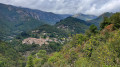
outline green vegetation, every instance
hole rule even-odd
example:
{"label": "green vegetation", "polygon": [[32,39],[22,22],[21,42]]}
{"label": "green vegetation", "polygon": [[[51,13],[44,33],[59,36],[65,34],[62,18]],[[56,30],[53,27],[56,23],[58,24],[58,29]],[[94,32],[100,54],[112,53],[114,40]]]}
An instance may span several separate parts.
{"label": "green vegetation", "polygon": [[[70,34],[65,31],[57,28],[57,27],[46,24],[44,25],[43,25],[37,28],[36,30],[39,30],[38,33],[39,34],[43,32],[46,33],[48,33],[50,37],[55,37],[59,36],[60,37],[68,37],[68,34]],[[56,35],[57,35],[57,36],[56,36]]]}
{"label": "green vegetation", "polygon": [[[88,33],[92,34],[89,36],[86,34],[82,35],[84,34],[78,34],[74,35],[71,41],[65,45],[63,47],[60,51],[49,54],[45,54],[46,51],[40,51],[34,55],[31,55],[35,58],[32,60],[41,59],[39,58],[43,59],[45,58],[40,57],[40,58],[35,55],[41,53],[43,54],[41,55],[47,56],[47,58],[44,63],[43,65],[43,63],[39,61],[39,63],[41,67],[48,66],[53,66],[58,67],[56,66],[67,67],[89,67],[87,66],[92,67],[119,67],[120,61],[120,48],[119,50],[120,46],[119,47],[120,43],[120,32],[119,30],[115,30],[111,32],[112,31],[107,31],[110,33],[104,34],[103,34],[98,31],[96,26],[92,25],[91,25],[88,31],[91,31]],[[105,23],[110,24],[106,22],[106,18],[105,21],[104,19]],[[115,28],[119,29],[116,25]],[[39,64],[34,64],[35,67],[37,67],[35,66]],[[113,21],[115,21],[119,20],[117,19],[115,20]],[[114,14],[113,16],[117,14],[119,13]],[[116,19],[118,17],[117,15]],[[109,20],[112,21],[112,20],[113,19]],[[105,30],[104,32],[106,32]]]}
{"label": "green vegetation", "polygon": [[98,33],[98,29],[97,28],[94,24],[90,26],[88,30],[86,30],[85,34],[89,37],[92,35],[94,35]]}
{"label": "green vegetation", "polygon": [[28,60],[26,67],[34,67],[33,61],[33,57],[31,55],[30,57],[29,55]]}
{"label": "green vegetation", "polygon": [[108,17],[104,17],[104,21],[101,23],[100,28],[103,29],[105,28],[103,27],[105,27],[111,24],[111,23]]}
{"label": "green vegetation", "polygon": [[[25,16],[24,11],[20,14],[15,11],[11,11],[12,13],[9,12],[9,9],[6,9],[2,8],[2,10],[6,11],[4,14],[4,12],[0,10],[1,14],[0,19],[0,24],[2,24],[2,26],[0,26],[0,39],[4,40],[5,36],[18,35],[17,37],[12,40],[6,42],[2,41],[0,41],[0,67],[119,67],[120,65],[120,17],[120,13],[114,13],[116,14],[110,13],[106,13],[102,15],[94,20],[93,21],[97,22],[92,25],[89,23],[85,21],[71,17],[69,17],[63,20],[52,26],[53,25],[46,25],[48,24],[43,25],[44,24],[43,21],[40,21],[30,16]],[[26,38],[30,38],[28,37],[39,38],[44,38],[56,39],[56,41],[48,41],[49,44],[45,44],[45,42],[42,46],[32,43],[34,44],[22,44],[22,41]],[[102,22],[100,25],[100,30],[94,25],[98,25],[101,20]],[[43,26],[37,27],[40,25],[42,25]],[[21,15],[24,15],[24,16],[21,17]],[[29,9],[24,9],[27,10]],[[46,18],[49,19],[51,18]],[[15,19],[17,20],[12,20]],[[36,24],[33,23],[35,22]]]}
{"label": "green vegetation", "polygon": [[60,28],[61,29],[62,29],[68,32],[73,34],[80,33],[84,33],[86,29],[90,28],[88,27],[90,24],[82,20],[76,18],[70,17],[69,17],[65,19],[60,21],[61,22],[56,23],[56,25],[55,26]]}
{"label": "green vegetation", "polygon": [[18,53],[19,52],[15,50],[11,45],[11,44],[3,42],[4,41],[0,41],[0,67],[20,67],[24,66],[24,62],[22,61],[23,57]]}
{"label": "green vegetation", "polygon": [[100,26],[101,28],[102,29],[103,29],[107,26],[111,24],[113,24],[113,28],[115,29],[119,29],[120,27],[120,13],[116,13],[114,14],[110,17],[109,18],[105,17],[104,21],[102,22]]}
{"label": "green vegetation", "polygon": [[99,28],[101,28],[99,26],[104,19],[104,17],[109,17],[113,15],[113,13],[105,12],[107,13],[105,13],[101,15],[95,19],[88,21],[89,23],[94,24]]}
{"label": "green vegetation", "polygon": [[[10,38],[13,37],[14,37],[24,31],[28,31],[36,28],[37,27],[41,26],[41,25],[45,24],[45,22],[34,19],[35,18],[25,16],[21,18],[21,16],[20,18],[21,14],[15,13],[13,14],[18,15],[17,18],[16,16],[14,20],[13,17],[14,19],[14,15],[13,16],[9,15],[11,16],[7,15],[2,15],[5,13],[0,12],[1,16],[0,17],[0,26],[1,24],[0,29],[0,36],[2,40],[12,39]],[[11,37],[8,37],[9,36]]]}
{"label": "green vegetation", "polygon": [[52,25],[61,20],[62,19],[63,19],[69,16],[70,15],[62,15],[56,14],[49,12],[45,12],[38,10],[31,9],[19,7],[17,7],[9,5],[1,4],[0,2],[0,39],[5,40],[9,40],[11,39],[22,32],[27,31],[33,30],[34,29],[44,24],[48,24]]}

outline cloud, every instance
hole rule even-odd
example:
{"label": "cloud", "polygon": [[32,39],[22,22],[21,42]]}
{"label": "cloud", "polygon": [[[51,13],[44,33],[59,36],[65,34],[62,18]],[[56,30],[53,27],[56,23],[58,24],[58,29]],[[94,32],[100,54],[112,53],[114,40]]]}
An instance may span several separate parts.
{"label": "cloud", "polygon": [[57,13],[62,14],[71,14],[82,13],[86,14],[99,15],[105,12],[116,12],[120,11],[120,7],[119,9],[120,4],[120,0],[98,0],[100,1],[96,0],[1,0],[0,3],[10,4],[12,5],[25,7],[34,9],[38,9],[44,11]]}

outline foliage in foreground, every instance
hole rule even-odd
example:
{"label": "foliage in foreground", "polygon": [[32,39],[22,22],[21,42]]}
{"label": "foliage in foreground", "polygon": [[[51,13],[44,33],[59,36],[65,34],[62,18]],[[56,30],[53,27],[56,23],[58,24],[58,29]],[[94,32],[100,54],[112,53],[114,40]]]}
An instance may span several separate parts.
{"label": "foliage in foreground", "polygon": [[0,67],[17,67],[15,66],[20,67],[22,67],[24,64],[23,60],[22,62],[23,58],[18,52],[18,51],[15,50],[11,45],[11,44],[6,43],[2,41],[0,41]]}
{"label": "foliage in foreground", "polygon": [[93,35],[89,38],[85,35],[79,34],[78,34],[74,36],[72,41],[63,47],[61,51],[53,53],[49,55],[47,55],[45,50],[40,50],[37,54],[33,55],[33,65],[36,67],[43,66],[41,67],[47,66],[58,67],[62,66],[61,67],[89,67],[87,66],[92,67],[103,67],[101,66],[105,67],[108,66],[113,67],[117,67],[120,63],[120,38],[119,34],[120,36],[120,31],[116,31],[112,32],[110,34],[104,35],[99,34]]}
{"label": "foliage in foreground", "polygon": [[[47,46],[40,47],[42,48],[36,53],[31,54],[28,58],[26,63],[25,64],[19,52],[23,53],[21,52],[30,51],[27,49],[28,45],[18,45],[16,44],[18,43],[14,44],[18,46],[13,48],[11,45],[4,42],[0,41],[0,67],[26,67],[24,66],[29,67],[119,67],[120,65],[120,32],[119,25],[120,23],[116,20],[119,20],[119,13],[116,13],[108,19],[109,21],[109,22],[104,21],[106,20],[106,19],[103,21],[101,29],[104,30],[104,27],[105,29],[107,25],[111,24],[110,22],[114,25],[113,28],[115,28],[111,31],[102,31],[105,33],[103,34],[97,30],[97,27],[93,25],[89,28],[88,32],[85,33],[87,34],[77,34],[73,36],[72,40],[61,48],[61,45],[59,44],[56,45],[56,43],[51,43],[51,45]],[[34,45],[35,46],[29,46],[30,49],[34,47],[38,47]],[[54,53],[46,53],[49,51],[53,52]],[[17,48],[24,49],[26,50],[20,50]],[[111,21],[117,21],[114,23]],[[57,52],[54,52],[55,50]],[[116,18],[118,19],[115,19]]]}

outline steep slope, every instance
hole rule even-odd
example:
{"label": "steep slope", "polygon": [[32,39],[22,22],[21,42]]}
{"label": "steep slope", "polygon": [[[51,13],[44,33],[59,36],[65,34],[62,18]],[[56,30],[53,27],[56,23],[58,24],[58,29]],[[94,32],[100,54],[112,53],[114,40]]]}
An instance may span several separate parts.
{"label": "steep slope", "polygon": [[96,17],[97,19],[97,16],[91,15],[87,15],[79,13],[80,14],[76,14],[72,16],[72,17],[84,20],[86,21],[95,19]]}
{"label": "steep slope", "polygon": [[10,5],[0,4],[0,38],[3,39],[4,37],[4,35],[11,36],[9,37],[5,37],[7,38],[11,38],[17,34],[21,33],[22,31],[26,31],[34,29],[41,25],[46,24],[54,24],[58,21],[62,19],[63,19],[69,15],[61,15],[48,12],[45,12],[38,10],[31,9],[18,7],[12,6]]}
{"label": "steep slope", "polygon": [[65,38],[69,36],[71,34],[73,34],[84,33],[86,29],[88,29],[91,24],[90,24],[87,22],[76,18],[70,17],[68,17],[64,19],[59,22],[58,22],[54,25],[50,25],[46,24],[36,28],[37,29],[33,29],[32,31],[21,33],[21,35],[17,36],[18,39],[22,39],[30,37],[37,38],[41,38],[39,37],[45,38],[43,37],[57,38],[64,38],[65,36]]}
{"label": "steep slope", "polygon": [[51,34],[57,33],[58,36],[68,36],[68,34],[70,34],[74,33],[75,34],[80,33],[84,33],[87,28],[88,30],[88,26],[90,25],[92,25],[87,22],[86,21],[71,17],[68,17],[66,18],[62,20],[61,19],[59,23],[58,21],[55,25],[46,25],[48,24],[44,25],[43,25],[37,28],[36,29],[38,33],[43,33],[41,32],[48,33],[53,33]]}
{"label": "steep slope", "polygon": [[[60,51],[57,52],[57,51],[49,55],[49,53],[47,56],[47,52],[45,50],[41,50],[37,53],[30,57],[33,57],[33,61],[35,61],[37,59],[42,59],[42,60],[34,62],[33,66],[40,66],[47,67],[51,66],[71,67],[102,67],[119,67],[120,65],[120,29],[120,13],[115,13],[109,18],[109,22],[107,22],[106,23],[105,18],[103,24],[106,24],[103,26],[105,26],[102,30],[98,30],[98,32],[96,33],[93,32],[95,31],[94,27],[93,29],[89,28],[89,30],[94,30],[89,33],[92,35],[86,34],[78,34],[74,35],[70,42],[69,42],[65,45],[63,47]],[[114,28],[115,26],[115,29],[111,30],[109,29],[112,28]],[[104,34],[102,33],[100,32],[104,32]],[[46,60],[44,63],[45,58]],[[109,24],[110,22],[110,26]],[[107,24],[107,26],[105,25]],[[30,61],[29,59],[28,61]],[[43,65],[42,63],[43,61]],[[41,66],[40,64],[41,62]],[[29,65],[28,63],[27,65]]]}
{"label": "steep slope", "polygon": [[104,17],[109,17],[113,15],[113,13],[105,12],[107,13],[105,13],[101,15],[95,19],[88,21],[89,22],[93,24],[94,24],[99,27],[100,23],[104,20]]}
{"label": "steep slope", "polygon": [[67,36],[67,32],[66,32],[63,30],[59,29],[54,26],[49,25],[45,24],[47,25],[43,25],[36,29],[39,30],[38,33],[43,33],[41,32],[48,33],[49,33],[53,35],[54,37],[54,33],[55,34],[59,36]]}
{"label": "steep slope", "polygon": [[[35,44],[44,45],[44,43],[48,45],[50,42],[54,42],[62,44],[66,42],[67,41],[69,41],[69,35],[74,34],[84,33],[86,29],[88,29],[90,24],[82,20],[76,18],[70,17],[69,17],[65,19],[60,21],[61,22],[58,22],[54,25],[50,25],[46,24],[39,27],[29,32],[22,33],[22,34],[16,37],[17,39],[22,40],[23,43],[28,44],[32,44],[34,42]],[[41,42],[39,41],[44,42],[43,44],[39,43]]]}
{"label": "steep slope", "polygon": [[62,29],[66,31],[72,33],[76,33],[74,34],[79,33],[84,33],[87,28],[88,30],[88,27],[90,24],[82,20],[76,18],[70,17],[69,17],[65,19],[60,21],[61,22],[57,22],[55,26],[60,29]]}
{"label": "steep slope", "polygon": [[[7,15],[9,14],[9,16],[13,16],[14,14],[22,14],[23,16],[31,17],[35,19],[44,21],[49,23],[50,24],[54,24],[60,20],[65,18],[71,15],[63,14],[56,14],[49,12],[45,12],[40,10],[32,9],[25,8],[19,7],[17,7],[9,5],[1,4],[0,2],[1,13]],[[12,13],[12,14],[11,15],[11,13]],[[25,14],[26,15],[24,15],[24,14]],[[18,15],[16,15],[16,16],[17,16]]]}
{"label": "steep slope", "polygon": [[18,51],[14,49],[14,48],[11,44],[1,41],[0,42],[0,67],[21,67],[22,65],[22,63],[18,61],[23,61],[21,60],[22,58],[22,57]]}
{"label": "steep slope", "polygon": [[[4,37],[3,35],[7,36],[11,36],[10,37],[16,35],[22,32],[23,31],[27,31],[35,28],[41,25],[45,24],[45,22],[37,20],[31,17],[25,17],[27,16],[23,17],[19,17],[22,15],[16,16],[18,17],[10,16],[3,15],[3,12],[2,15],[0,11],[1,16],[0,19],[0,32],[1,34],[0,35],[2,36],[1,40],[3,38],[4,40],[3,36]],[[10,38],[8,37],[6,37],[6,38]],[[17,15],[19,14],[14,14]],[[14,19],[16,20],[13,20]]]}

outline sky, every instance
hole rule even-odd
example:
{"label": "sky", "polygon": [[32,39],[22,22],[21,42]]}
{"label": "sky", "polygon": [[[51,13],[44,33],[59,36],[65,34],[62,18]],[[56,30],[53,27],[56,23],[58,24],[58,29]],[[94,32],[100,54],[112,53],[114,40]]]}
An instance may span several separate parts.
{"label": "sky", "polygon": [[98,16],[99,15],[105,12],[120,12],[120,0],[0,0],[0,3],[8,4],[18,6],[25,7],[33,9],[36,9],[48,12],[51,12],[59,14],[75,14],[80,13],[94,15]]}

